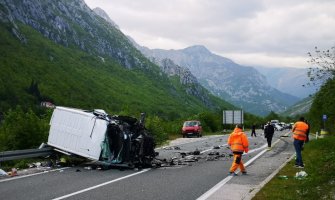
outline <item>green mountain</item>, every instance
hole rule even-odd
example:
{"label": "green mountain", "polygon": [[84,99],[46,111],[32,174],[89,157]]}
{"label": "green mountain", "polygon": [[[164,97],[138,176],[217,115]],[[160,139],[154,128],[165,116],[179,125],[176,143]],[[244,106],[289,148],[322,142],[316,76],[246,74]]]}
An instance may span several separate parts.
{"label": "green mountain", "polygon": [[102,108],[109,112],[116,112],[125,111],[131,114],[136,114],[140,112],[145,112],[174,119],[179,117],[191,115],[205,111],[214,111],[233,108],[232,105],[212,95],[206,90],[202,88],[200,93],[193,92],[189,94],[190,88],[198,88],[197,84],[191,83],[183,84],[179,77],[167,75],[155,64],[146,59],[117,27],[99,16],[85,5],[83,0],[68,1],[64,0],[58,1],[47,0],[43,1],[3,0],[0,5],[0,110],[3,112],[17,105],[22,105],[26,107],[37,105],[42,101],[50,101],[57,105],[81,108],[85,109]]}

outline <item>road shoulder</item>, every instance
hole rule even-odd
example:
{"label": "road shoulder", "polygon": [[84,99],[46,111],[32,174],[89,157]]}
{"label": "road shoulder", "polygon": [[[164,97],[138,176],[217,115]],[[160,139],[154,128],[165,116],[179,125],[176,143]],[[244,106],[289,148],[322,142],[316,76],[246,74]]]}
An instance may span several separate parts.
{"label": "road shoulder", "polygon": [[[289,161],[293,159],[294,155],[294,151],[293,142],[290,137],[282,137],[275,141],[272,150],[264,152],[261,156],[247,166],[248,175],[242,175],[239,172],[239,176],[227,177],[229,180],[209,196],[203,199],[212,200],[234,200],[239,199],[248,200],[253,198],[259,190],[277,174]],[[201,197],[198,199],[202,199]]]}

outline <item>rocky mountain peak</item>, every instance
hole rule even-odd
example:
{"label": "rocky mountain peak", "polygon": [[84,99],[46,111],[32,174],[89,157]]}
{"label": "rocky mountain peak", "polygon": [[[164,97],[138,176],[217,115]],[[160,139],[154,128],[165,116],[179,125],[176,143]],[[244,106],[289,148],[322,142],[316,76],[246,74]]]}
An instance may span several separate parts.
{"label": "rocky mountain peak", "polygon": [[162,71],[169,76],[176,76],[180,77],[180,83],[184,85],[191,84],[198,84],[197,78],[194,76],[193,75],[188,68],[182,67],[177,65],[170,59],[166,59],[168,58],[164,59],[160,62],[159,66],[161,66]]}
{"label": "rocky mountain peak", "polygon": [[111,19],[110,18],[106,12],[102,9],[98,7],[94,8],[93,10],[96,14],[104,19],[108,22],[113,26],[119,29],[118,25]]}
{"label": "rocky mountain peak", "polygon": [[184,49],[182,50],[186,53],[193,54],[202,54],[200,55],[207,54],[211,54],[211,53],[205,46],[201,45],[193,45],[195,46],[191,46]]}
{"label": "rocky mountain peak", "polygon": [[[0,4],[2,7],[0,10],[0,22],[4,22],[13,27],[12,32],[17,38],[24,42],[30,42],[25,39],[26,37],[22,34],[18,25],[20,23],[30,26],[47,38],[58,44],[68,47],[70,46],[77,47],[90,54],[99,57],[111,57],[117,60],[123,66],[127,68],[139,67],[144,68],[148,66],[141,62],[143,56],[138,52],[134,51],[135,49],[125,35],[117,28],[111,24],[111,20],[106,19],[106,13],[98,8],[95,12],[90,9],[83,0],[63,0],[55,1],[51,0],[35,1],[19,0],[15,1],[9,0],[1,0]],[[97,11],[100,15],[96,14]]]}

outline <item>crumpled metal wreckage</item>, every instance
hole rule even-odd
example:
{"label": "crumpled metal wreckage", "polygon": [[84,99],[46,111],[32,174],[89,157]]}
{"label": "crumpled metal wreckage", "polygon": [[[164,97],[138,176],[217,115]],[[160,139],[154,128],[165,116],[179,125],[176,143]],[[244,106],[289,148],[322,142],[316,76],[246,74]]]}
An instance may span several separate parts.
{"label": "crumpled metal wreckage", "polygon": [[94,164],[106,167],[111,167],[115,166],[119,167],[140,168],[152,166],[152,162],[157,155],[154,149],[156,145],[154,139],[144,126],[145,116],[143,112],[139,121],[135,117],[112,115],[107,114],[104,110],[97,109],[93,111],[87,111],[78,109],[63,107],[56,107],[53,113],[50,123],[50,128],[48,140],[48,145],[54,147],[56,151],[67,154],[72,154],[86,158],[95,162]]}

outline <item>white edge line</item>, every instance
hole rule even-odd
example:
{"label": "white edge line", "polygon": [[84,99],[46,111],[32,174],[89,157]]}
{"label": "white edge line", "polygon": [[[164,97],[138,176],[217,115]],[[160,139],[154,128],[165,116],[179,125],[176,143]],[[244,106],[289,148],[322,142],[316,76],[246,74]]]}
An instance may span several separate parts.
{"label": "white edge line", "polygon": [[89,191],[90,190],[96,189],[96,188],[104,186],[108,184],[116,182],[133,176],[146,172],[152,169],[146,169],[141,171],[140,171],[126,176],[115,179],[110,181],[93,186],[76,192],[72,193],[59,197],[52,199],[55,200],[59,200],[67,198],[71,196],[72,196]]}
{"label": "white edge line", "polygon": [[45,171],[37,173],[26,175],[18,176],[2,180],[0,180],[0,184],[2,182],[5,182],[19,179],[28,177],[38,175],[47,173],[51,172],[64,170],[72,167],[65,167],[63,168],[55,169],[53,170]]}
{"label": "white edge line", "polygon": [[[227,176],[226,178],[221,181],[197,199],[198,200],[206,200],[208,198],[218,190],[230,180],[231,180],[233,176]],[[246,166],[248,166],[250,164],[263,154],[268,150],[265,149],[262,151],[254,157],[248,161],[245,165]]]}
{"label": "white edge line", "polygon": [[199,200],[205,200],[218,190],[230,180],[231,180],[233,176],[227,176],[226,178],[221,181],[213,187],[208,191],[198,198],[196,199]]}

